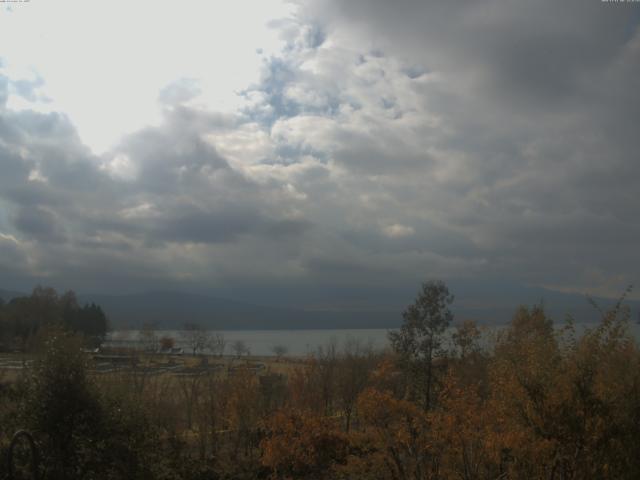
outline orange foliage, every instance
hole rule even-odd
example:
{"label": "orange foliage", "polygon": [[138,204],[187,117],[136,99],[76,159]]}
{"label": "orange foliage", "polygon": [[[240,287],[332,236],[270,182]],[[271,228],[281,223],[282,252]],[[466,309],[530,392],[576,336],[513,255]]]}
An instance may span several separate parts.
{"label": "orange foliage", "polygon": [[514,476],[534,478],[635,478],[639,467],[635,460],[639,445],[637,425],[640,402],[640,373],[637,367],[640,357],[637,347],[625,331],[625,319],[606,319],[600,327],[577,340],[573,337],[566,348],[560,347],[548,322],[538,310],[527,316],[522,310],[517,320],[498,345],[491,369],[491,397],[489,407],[499,421],[503,436],[504,449],[508,448],[511,459],[509,469]]}
{"label": "orange foliage", "polygon": [[[637,454],[640,449],[640,351],[626,329],[626,320],[615,315],[604,318],[600,326],[578,338],[572,335],[572,324],[557,332],[542,308],[519,309],[509,327],[499,334],[492,352],[484,352],[474,344],[478,337],[475,325],[465,324],[456,332],[461,354],[451,360],[447,372],[438,373],[438,397],[428,412],[416,402],[400,397],[405,389],[398,388],[399,366],[391,357],[384,358],[369,375],[369,386],[357,398],[353,428],[347,436],[338,433],[337,426],[317,417],[323,412],[321,391],[315,383],[317,364],[312,363],[291,377],[291,404],[317,412],[313,415],[292,414],[273,417],[263,459],[276,476],[296,478],[320,476],[365,479],[554,479],[558,480],[640,478],[640,465]],[[320,439],[337,439],[337,450],[328,448]],[[332,452],[323,456],[318,455],[318,451]]]}
{"label": "orange foliage", "polygon": [[443,478],[451,478],[472,479],[485,477],[494,478],[499,475],[501,454],[505,432],[499,428],[499,423],[480,395],[478,385],[462,384],[451,372],[445,380],[440,400],[440,408],[431,414],[432,428],[431,435],[439,441],[442,447],[442,464],[441,473]]}
{"label": "orange foliage", "polygon": [[290,375],[288,381],[290,403],[294,408],[308,410],[318,413],[323,413],[324,408],[321,388],[319,385],[319,371],[320,367],[318,363],[315,359],[310,359],[301,367],[295,369]]}
{"label": "orange foliage", "polygon": [[391,478],[395,479],[414,478],[435,478],[439,467],[436,452],[437,447],[429,434],[429,420],[427,414],[413,402],[395,398],[390,392],[369,388],[359,395],[357,406],[361,423],[360,432],[353,435],[353,450],[346,468],[342,470],[355,478]]}
{"label": "orange foliage", "polygon": [[346,458],[348,449],[348,441],[346,436],[340,431],[335,422],[330,419],[297,411],[280,411],[271,416],[265,425],[267,433],[261,444],[263,450],[262,463],[272,471],[272,478],[301,478],[307,476],[315,478],[331,478],[330,472],[333,466],[344,462]]}

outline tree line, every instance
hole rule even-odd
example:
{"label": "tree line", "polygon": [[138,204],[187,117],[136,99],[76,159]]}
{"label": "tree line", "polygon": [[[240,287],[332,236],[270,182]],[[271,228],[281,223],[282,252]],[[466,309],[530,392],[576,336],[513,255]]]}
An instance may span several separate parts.
{"label": "tree line", "polygon": [[82,334],[90,345],[99,345],[104,338],[108,328],[108,320],[101,307],[93,303],[80,305],[74,291],[68,291],[59,295],[54,288],[37,286],[29,296],[16,297],[7,302],[0,298],[0,348],[25,351],[29,348],[29,342],[39,330],[46,326],[59,325],[71,332],[76,332]]}
{"label": "tree line", "polygon": [[19,427],[32,430],[43,452],[45,478],[94,479],[444,479],[640,479],[640,350],[629,330],[630,315],[621,298],[613,309],[603,312],[599,325],[579,335],[572,319],[556,326],[540,306],[518,308],[507,327],[490,333],[469,321],[455,324],[449,308],[454,299],[443,282],[426,282],[403,314],[402,328],[390,334],[390,350],[379,352],[353,339],[340,347],[331,343],[292,365],[286,373],[257,375],[241,366],[226,376],[209,369],[198,375],[151,376],[143,369],[99,376],[92,374],[79,335],[57,328],[41,331],[34,363],[17,382],[3,382],[0,391],[0,448],[7,448],[8,432]]}

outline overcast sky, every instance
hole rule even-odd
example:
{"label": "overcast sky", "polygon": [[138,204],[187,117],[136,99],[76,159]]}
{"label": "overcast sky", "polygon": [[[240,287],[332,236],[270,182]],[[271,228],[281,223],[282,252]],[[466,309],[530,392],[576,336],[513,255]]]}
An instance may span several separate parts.
{"label": "overcast sky", "polygon": [[370,0],[125,2],[32,0],[27,3],[0,3],[0,289],[28,289],[38,282],[85,292],[127,292],[161,289],[225,292],[240,299],[249,291],[279,291],[283,299],[300,291],[329,291],[320,302],[376,304],[388,289],[415,291],[421,280],[436,278],[478,286],[493,282],[614,296],[635,282],[635,299],[640,296],[640,3],[611,3],[592,0],[442,2]]}

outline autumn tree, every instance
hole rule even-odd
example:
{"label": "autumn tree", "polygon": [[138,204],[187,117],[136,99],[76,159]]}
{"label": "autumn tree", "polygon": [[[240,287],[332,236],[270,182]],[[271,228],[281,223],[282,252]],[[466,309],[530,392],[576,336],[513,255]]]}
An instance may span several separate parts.
{"label": "autumn tree", "polygon": [[[451,337],[452,345],[452,349],[449,361],[451,368],[455,369],[459,380],[469,385],[475,385],[481,381],[486,384],[486,377],[488,364],[488,356],[481,345],[482,332],[473,320],[467,320],[455,326]],[[481,386],[486,389],[486,385]]]}
{"label": "autumn tree", "polygon": [[556,442],[549,441],[549,428],[553,428],[552,423],[556,421],[552,412],[557,408],[562,388],[562,357],[551,320],[540,305],[529,308],[523,306],[518,308],[507,328],[498,333],[490,370],[490,407],[495,418],[499,420],[500,437],[495,439],[509,451],[511,474],[517,477],[541,478],[549,475]]}
{"label": "autumn tree", "polygon": [[145,322],[142,327],[139,333],[139,340],[141,343],[143,351],[154,353],[158,348],[158,344],[159,340],[156,331],[158,326],[153,322]]}
{"label": "autumn tree", "polygon": [[224,353],[227,343],[226,339],[222,333],[216,332],[217,333],[210,334],[207,345],[211,352],[215,355],[222,357]]}
{"label": "autumn tree", "polygon": [[229,391],[226,414],[230,429],[233,430],[232,443],[232,458],[236,460],[241,453],[246,457],[253,454],[252,447],[258,446],[256,433],[258,422],[260,418],[260,388],[259,381],[253,373],[245,369],[240,369],[229,380]]}
{"label": "autumn tree", "polygon": [[202,379],[202,388],[198,399],[200,404],[197,410],[198,429],[199,435],[200,453],[201,459],[206,456],[208,444],[211,455],[215,455],[217,449],[219,445],[217,431],[223,427],[222,420],[223,422],[222,414],[229,388],[228,387],[229,382],[221,378],[214,370],[208,369]]}
{"label": "autumn tree", "polygon": [[502,459],[503,447],[508,446],[511,439],[508,432],[502,429],[496,414],[482,394],[479,382],[470,381],[459,369],[451,369],[444,380],[439,402],[439,408],[430,413],[431,427],[430,435],[441,445],[439,462],[441,478],[452,478],[464,480],[473,480],[483,478],[501,478],[500,463]]}
{"label": "autumn tree", "polygon": [[421,398],[421,403],[425,411],[430,409],[433,402],[434,366],[436,357],[441,350],[443,335],[453,319],[453,315],[449,308],[454,298],[450,293],[446,285],[440,281],[429,281],[423,283],[420,291],[413,304],[407,307],[403,314],[404,321],[399,331],[389,332],[389,339],[393,349],[398,355],[408,378],[408,388],[409,398],[414,398],[419,394]]}
{"label": "autumn tree", "polygon": [[431,479],[440,478],[438,474],[440,467],[439,457],[440,447],[431,435],[431,427],[428,413],[413,402],[396,398],[389,392],[368,388],[358,396],[357,407],[362,425],[360,432],[352,434],[352,453],[343,472],[347,478],[377,478],[398,480],[405,479]]}
{"label": "autumn tree", "polygon": [[237,358],[239,358],[244,354],[245,354],[249,355],[250,351],[246,344],[243,340],[236,340],[232,345],[232,349],[236,355]]}
{"label": "autumn tree", "polygon": [[324,346],[319,346],[315,354],[316,364],[316,380],[321,396],[324,408],[325,415],[329,415],[333,413],[337,376],[338,359],[337,340],[333,339]]}
{"label": "autumn tree", "polygon": [[288,354],[288,349],[285,345],[277,344],[279,345],[274,345],[271,349],[272,353],[276,356],[276,361],[280,361],[284,355]]}
{"label": "autumn tree", "polygon": [[200,395],[202,380],[203,382],[202,373],[198,371],[187,371],[176,374],[175,375],[181,396],[183,400],[184,411],[186,416],[187,428],[191,429],[193,425],[193,420],[198,403],[198,399]]}
{"label": "autumn tree", "polygon": [[333,415],[336,401],[336,393],[339,363],[339,357],[336,340],[332,340],[326,344],[318,347],[315,353],[309,355],[305,362],[293,371],[289,378],[289,385],[291,401],[297,408],[313,411],[320,414]]}
{"label": "autumn tree", "polygon": [[160,345],[160,349],[164,351],[170,351],[174,348],[175,342],[174,338],[172,337],[166,336],[162,336],[159,341]]}
{"label": "autumn tree", "polygon": [[321,367],[317,359],[312,357],[305,360],[305,362],[297,366],[289,373],[287,385],[288,389],[288,402],[291,407],[301,410],[307,410],[319,414],[324,414],[326,410],[323,388],[320,383],[321,375],[320,371]]}
{"label": "autumn tree", "polygon": [[368,384],[370,375],[375,365],[375,357],[371,346],[364,345],[356,339],[350,338],[346,342],[337,363],[336,384],[336,397],[344,418],[346,432],[350,430],[358,396],[365,388]]}
{"label": "autumn tree", "polygon": [[471,320],[466,320],[458,325],[457,324],[452,335],[452,340],[458,356],[462,359],[479,352],[481,347],[479,342],[482,334],[475,322]]}
{"label": "autumn tree", "polygon": [[262,462],[270,470],[272,479],[284,479],[303,478],[326,479],[337,478],[333,467],[346,463],[349,443],[347,438],[332,421],[328,418],[294,410],[277,411],[265,424],[266,436],[260,444],[263,451]]}
{"label": "autumn tree", "polygon": [[555,331],[551,321],[540,306],[530,309],[520,308],[506,331],[499,336],[491,366],[491,407],[494,419],[500,419],[500,436],[495,438],[507,449],[512,460],[508,466],[509,474],[514,477],[571,479],[592,478],[636,478],[640,471],[636,452],[640,445],[640,435],[637,430],[638,412],[640,408],[640,357],[636,343],[627,330],[629,318],[617,310],[605,315],[598,326],[576,337],[571,323],[562,331]]}
{"label": "autumn tree", "polygon": [[275,410],[282,407],[285,401],[287,392],[286,377],[285,375],[276,373],[271,373],[258,376],[260,386],[261,408],[261,415],[266,416]]}
{"label": "autumn tree", "polygon": [[211,334],[199,324],[190,322],[188,322],[183,325],[183,329],[181,333],[182,339],[183,341],[192,352],[194,356],[208,347],[211,342]]}

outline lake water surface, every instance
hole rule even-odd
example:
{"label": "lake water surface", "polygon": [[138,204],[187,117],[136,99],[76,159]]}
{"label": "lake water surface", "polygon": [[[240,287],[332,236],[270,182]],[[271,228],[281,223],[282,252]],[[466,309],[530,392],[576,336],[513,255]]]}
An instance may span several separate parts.
{"label": "lake water surface", "polygon": [[[316,330],[227,330],[216,332],[222,335],[227,343],[225,354],[233,354],[232,345],[239,340],[244,343],[252,355],[265,356],[274,355],[273,350],[274,346],[282,346],[286,348],[288,355],[303,356],[315,352],[320,347],[325,347],[333,343],[340,351],[348,341],[357,341],[363,345],[369,345],[375,349],[384,349],[387,345],[387,329],[320,329]],[[114,331],[106,338],[110,344],[124,346],[138,343],[140,338],[140,331]],[[174,339],[177,346],[185,346],[183,342],[183,332],[176,330],[159,330],[155,332],[156,338],[169,337]]]}
{"label": "lake water surface", "polygon": [[[216,332],[222,334],[227,343],[225,354],[229,355],[233,353],[232,346],[235,342],[240,341],[244,343],[252,355],[265,356],[274,355],[273,349],[276,345],[286,347],[288,355],[301,356],[316,352],[318,348],[334,344],[339,351],[350,341],[358,341],[362,346],[369,345],[378,351],[388,346],[388,332],[395,329],[318,329],[316,330],[227,330]],[[107,338],[108,343],[123,346],[139,344],[140,332],[135,330],[111,332]],[[170,337],[174,339],[177,346],[186,346],[183,342],[183,332],[176,330],[159,330],[154,332],[157,338]],[[488,343],[493,334],[504,326],[487,326],[482,328],[484,332],[484,343]],[[587,328],[593,328],[598,325],[594,323],[576,324],[576,330],[579,334]],[[630,329],[636,339],[640,339],[640,326],[636,323],[630,323]],[[445,335],[449,337],[453,329]]]}

